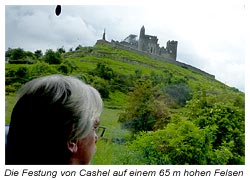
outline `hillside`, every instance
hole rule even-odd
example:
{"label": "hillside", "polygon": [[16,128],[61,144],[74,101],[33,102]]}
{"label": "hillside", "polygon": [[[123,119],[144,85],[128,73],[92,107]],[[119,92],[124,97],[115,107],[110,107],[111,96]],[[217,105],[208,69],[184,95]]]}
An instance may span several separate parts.
{"label": "hillside", "polygon": [[[48,52],[38,57],[34,55],[27,56],[15,62],[7,63],[5,68],[6,84],[6,123],[9,123],[11,111],[13,107],[15,94],[22,84],[36,77],[57,73],[76,76],[99,90],[104,101],[105,108],[101,118],[107,131],[103,140],[99,142],[98,147],[103,151],[98,151],[92,164],[244,164],[244,153],[245,98],[243,93],[218,81],[205,73],[171,63],[157,60],[112,46],[99,44],[92,47],[77,47],[75,51],[60,52],[56,64],[46,59]],[[110,152],[120,155],[110,157]],[[130,151],[135,152],[131,155]]]}
{"label": "hillside", "polygon": [[[91,71],[95,69],[98,63],[101,63],[110,68],[119,77],[121,82],[120,85],[122,85],[122,81],[125,81],[130,78],[139,78],[144,77],[150,79],[154,78],[156,84],[163,84],[168,82],[160,82],[163,81],[168,81],[173,83],[177,83],[182,81],[188,84],[194,94],[203,90],[205,90],[207,96],[216,96],[220,97],[222,102],[229,101],[233,101],[234,98],[240,97],[244,97],[244,93],[239,92],[236,88],[230,87],[205,74],[200,73],[193,70],[175,65],[171,63],[160,61],[155,60],[148,57],[139,55],[134,53],[110,46],[100,45],[95,45],[97,46],[83,48],[73,52],[69,52],[64,55],[64,59],[74,63],[79,68],[71,74],[77,75],[86,74]],[[124,89],[129,89],[134,85],[124,82],[128,86]],[[228,94],[231,98],[226,98]],[[108,84],[112,86],[114,84],[110,83]],[[110,99],[112,101],[112,94]]]}

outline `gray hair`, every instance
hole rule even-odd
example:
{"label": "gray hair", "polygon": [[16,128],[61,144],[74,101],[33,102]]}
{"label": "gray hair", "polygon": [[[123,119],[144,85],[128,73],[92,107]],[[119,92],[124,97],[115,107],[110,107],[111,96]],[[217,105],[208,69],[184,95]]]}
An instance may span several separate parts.
{"label": "gray hair", "polygon": [[[59,102],[64,108],[69,110],[72,114],[72,119],[68,119],[63,123],[68,124],[68,123],[72,124],[71,130],[68,134],[68,140],[76,140],[81,138],[86,137],[93,127],[94,122],[100,115],[102,111],[103,107],[103,103],[100,95],[98,91],[91,86],[84,83],[80,80],[76,78],[71,76],[55,75],[48,75],[50,76],[41,77],[33,80],[25,84],[25,86],[20,90],[19,95],[19,100],[22,96],[38,93],[42,88],[42,93],[47,96],[49,95],[51,99],[50,102],[52,104]],[[73,121],[73,123],[67,122],[69,121]]]}

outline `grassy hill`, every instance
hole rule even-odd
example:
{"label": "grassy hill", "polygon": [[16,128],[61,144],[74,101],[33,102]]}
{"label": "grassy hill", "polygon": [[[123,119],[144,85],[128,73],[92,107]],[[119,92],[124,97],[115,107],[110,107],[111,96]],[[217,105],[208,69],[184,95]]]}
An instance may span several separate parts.
{"label": "grassy hill", "polygon": [[[105,135],[97,144],[98,150],[92,164],[138,164],[142,163],[159,164],[159,162],[143,159],[139,162],[124,162],[124,156],[117,156],[123,151],[127,156],[126,148],[146,149],[145,147],[134,143],[134,141],[140,142],[143,140],[131,135],[131,130],[121,128],[120,116],[124,113],[128,113],[128,108],[131,104],[130,98],[138,85],[144,82],[149,82],[153,90],[157,89],[157,93],[152,95],[167,107],[169,120],[165,123],[161,122],[159,129],[154,129],[155,133],[165,128],[170,128],[167,123],[176,125],[185,121],[189,121],[197,126],[197,133],[200,131],[213,132],[218,139],[219,134],[218,130],[213,130],[211,122],[216,124],[219,119],[227,118],[227,120],[231,118],[238,122],[237,118],[244,121],[244,110],[245,98],[243,93],[233,87],[230,87],[220,82],[215,79],[190,69],[182,67],[166,62],[160,61],[107,45],[96,45],[92,47],[81,47],[74,51],[61,53],[61,64],[47,64],[43,57],[33,59],[32,64],[13,64],[7,63],[5,68],[6,84],[6,123],[10,122],[10,115],[15,102],[15,97],[16,91],[24,83],[36,77],[57,73],[76,76],[86,82],[94,86],[101,94],[103,98],[105,106],[104,111],[101,117],[102,122],[101,125],[107,128]],[[224,145],[232,141],[237,144],[234,136],[241,139],[241,144],[244,143],[244,123],[238,127],[234,124],[227,127],[216,125],[218,129],[222,128],[227,134],[237,134],[233,136],[227,136],[219,142],[212,138],[210,144],[217,149],[210,149],[211,158],[203,163],[220,164],[228,164],[226,163],[240,164],[244,163],[244,153],[240,152],[234,148],[237,145]],[[231,148],[228,154],[228,158],[222,158],[222,147]],[[231,109],[239,111],[240,117],[231,117]],[[240,157],[236,160],[230,160],[232,154],[238,153]],[[197,162],[192,159],[186,161],[186,163]],[[164,161],[173,165],[174,161]],[[217,162],[213,159],[223,159]],[[203,123],[210,118],[208,123]],[[197,161],[198,165],[202,161]],[[184,127],[192,126],[190,124]],[[136,155],[131,157],[137,158]],[[158,156],[153,158],[159,159]],[[230,128],[234,130],[232,133]],[[241,132],[241,135],[236,133]]]}

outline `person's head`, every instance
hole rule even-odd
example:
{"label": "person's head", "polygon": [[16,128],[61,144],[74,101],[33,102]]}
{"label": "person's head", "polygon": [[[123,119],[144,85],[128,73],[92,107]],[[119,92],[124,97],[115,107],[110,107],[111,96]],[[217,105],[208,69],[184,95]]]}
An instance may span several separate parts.
{"label": "person's head", "polygon": [[74,77],[59,75],[51,75],[35,79],[25,84],[19,92],[19,98],[15,105],[12,113],[8,137],[6,153],[6,164],[89,164],[95,151],[95,144],[98,138],[95,132],[95,128],[99,125],[99,117],[102,111],[103,103],[100,95],[97,90]]}

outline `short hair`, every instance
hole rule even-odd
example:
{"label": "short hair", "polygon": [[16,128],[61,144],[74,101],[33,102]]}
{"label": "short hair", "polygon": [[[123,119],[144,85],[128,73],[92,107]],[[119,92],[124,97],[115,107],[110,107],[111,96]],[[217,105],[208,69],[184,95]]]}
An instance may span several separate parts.
{"label": "short hair", "polygon": [[67,164],[70,156],[70,153],[67,147],[67,141],[76,141],[87,136],[92,129],[95,121],[101,114],[103,107],[103,103],[100,95],[97,90],[74,77],[61,75],[51,75],[32,80],[24,85],[19,92],[19,97],[17,102],[14,107],[11,117],[6,154],[6,164]]}

